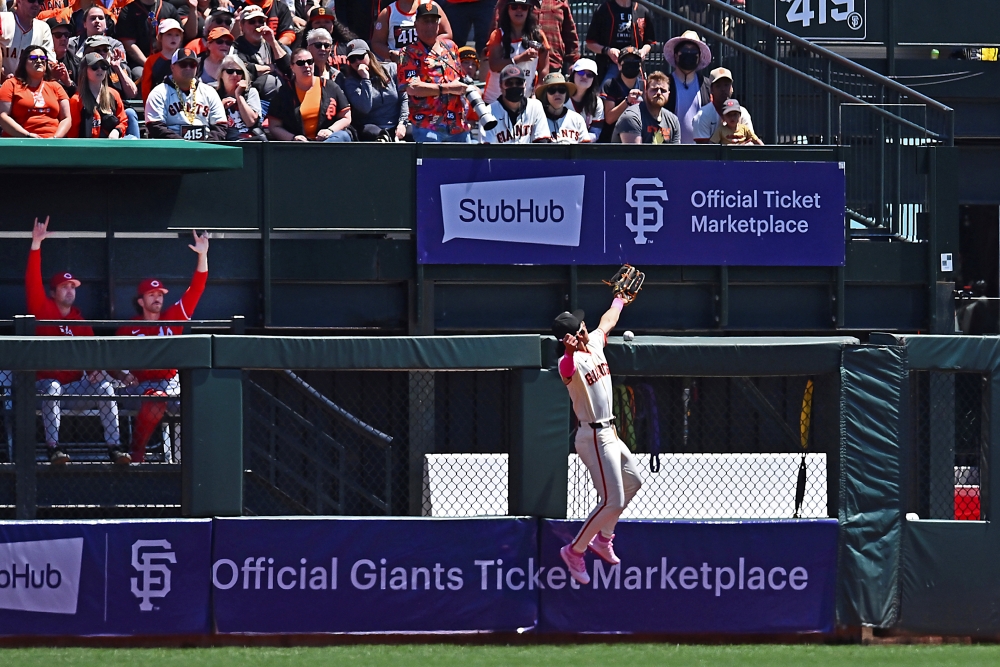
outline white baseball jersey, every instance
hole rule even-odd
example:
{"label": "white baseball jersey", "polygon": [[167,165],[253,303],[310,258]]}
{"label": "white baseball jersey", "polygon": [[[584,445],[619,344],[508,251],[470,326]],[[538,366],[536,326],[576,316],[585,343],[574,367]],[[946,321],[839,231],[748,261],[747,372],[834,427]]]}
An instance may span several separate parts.
{"label": "white baseball jersey", "polygon": [[605,332],[599,328],[590,333],[587,352],[575,351],[573,357],[575,372],[571,378],[563,380],[567,385],[576,417],[582,423],[586,424],[605,421],[613,417],[612,403],[613,395],[611,376],[604,352],[607,340]]}
{"label": "white baseball jersey", "polygon": [[30,25],[22,27],[13,13],[4,11],[0,16],[0,48],[2,48],[4,75],[12,75],[16,70],[21,53],[25,47],[35,45],[42,46],[46,51],[50,59],[55,59],[52,36],[49,26],[45,22],[34,19]]}
{"label": "white baseball jersey", "polygon": [[557,119],[546,116],[548,126],[553,142],[572,144],[590,141],[589,130],[582,116],[568,107],[565,114]]}
{"label": "white baseball jersey", "polygon": [[488,144],[528,144],[538,139],[550,137],[549,126],[541,102],[535,98],[529,98],[524,111],[514,120],[500,101],[496,101],[490,105],[491,112],[496,117],[498,122],[492,130],[485,130],[480,122],[480,142]]}
{"label": "white baseball jersey", "polygon": [[390,50],[400,50],[411,44],[415,43],[417,39],[415,28],[415,11],[411,13],[402,12],[398,7],[398,2],[394,2],[389,6],[388,29],[388,46]]}
{"label": "white baseball jersey", "polygon": [[145,121],[150,122],[162,122],[171,130],[180,134],[182,126],[206,126],[227,122],[225,110],[216,90],[207,84],[198,84],[193,96],[187,96],[185,101],[181,100],[173,83],[169,79],[152,89],[145,106]]}

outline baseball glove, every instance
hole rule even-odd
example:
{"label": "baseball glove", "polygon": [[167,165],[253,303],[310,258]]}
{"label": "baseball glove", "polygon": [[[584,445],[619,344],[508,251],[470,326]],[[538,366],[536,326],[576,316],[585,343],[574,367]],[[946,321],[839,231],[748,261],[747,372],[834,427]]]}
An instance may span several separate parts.
{"label": "baseball glove", "polygon": [[626,305],[633,301],[642,287],[645,277],[644,273],[630,265],[624,264],[616,273],[610,281],[602,281],[611,286],[614,294],[623,300]]}

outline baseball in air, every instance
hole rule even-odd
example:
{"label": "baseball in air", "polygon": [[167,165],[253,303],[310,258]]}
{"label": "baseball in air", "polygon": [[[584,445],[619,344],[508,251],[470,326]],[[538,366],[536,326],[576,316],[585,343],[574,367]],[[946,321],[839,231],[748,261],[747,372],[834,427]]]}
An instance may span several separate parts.
{"label": "baseball in air", "polygon": [[623,340],[626,342],[631,342],[634,338],[634,334],[632,331],[628,330],[623,333]]}

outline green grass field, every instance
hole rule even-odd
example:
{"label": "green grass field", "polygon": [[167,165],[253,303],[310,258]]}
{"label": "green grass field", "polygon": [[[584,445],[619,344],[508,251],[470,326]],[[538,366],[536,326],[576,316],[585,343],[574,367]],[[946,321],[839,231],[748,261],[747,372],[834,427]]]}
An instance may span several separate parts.
{"label": "green grass field", "polygon": [[167,666],[216,667],[268,666],[283,667],[329,667],[343,665],[465,667],[550,665],[572,667],[623,665],[630,667],[658,666],[819,667],[828,665],[906,667],[974,667],[1000,664],[1000,645],[878,646],[762,645],[705,646],[652,644],[587,644],[583,645],[522,646],[390,645],[371,645],[307,648],[118,649],[64,648],[0,649],[0,665],[13,667],[28,666],[116,667],[122,665],[149,667]]}

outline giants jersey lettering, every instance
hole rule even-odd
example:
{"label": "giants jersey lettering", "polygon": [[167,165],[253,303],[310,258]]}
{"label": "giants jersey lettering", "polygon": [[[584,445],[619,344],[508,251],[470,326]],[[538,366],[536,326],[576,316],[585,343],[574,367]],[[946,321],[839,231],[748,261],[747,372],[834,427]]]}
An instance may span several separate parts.
{"label": "giants jersey lettering", "polygon": [[14,74],[22,51],[29,46],[38,45],[46,49],[50,60],[55,58],[51,33],[49,27],[45,22],[34,19],[25,29],[20,24],[13,13],[3,12],[0,16],[0,47],[2,47],[4,76]]}
{"label": "giants jersey lettering", "polygon": [[548,126],[553,142],[574,144],[589,140],[588,131],[587,126],[582,116],[572,109],[567,109],[564,115],[557,119],[547,117]]}
{"label": "giants jersey lettering", "polygon": [[503,144],[510,143],[527,144],[550,136],[549,129],[541,102],[535,98],[529,98],[523,111],[514,120],[500,101],[496,101],[489,106],[498,123],[492,130],[486,130],[480,125],[480,142],[488,144]]}
{"label": "giants jersey lettering", "polygon": [[612,404],[612,385],[610,371],[603,351],[606,344],[606,335],[600,328],[590,333],[590,340],[587,345],[589,352],[575,352],[573,356],[575,371],[571,378],[563,380],[567,385],[576,418],[583,424],[605,421],[613,417]]}
{"label": "giants jersey lettering", "polygon": [[415,29],[415,12],[411,13],[402,12],[398,7],[398,2],[394,2],[389,6],[388,33],[388,45],[390,50],[398,50],[416,42],[417,40]]}

